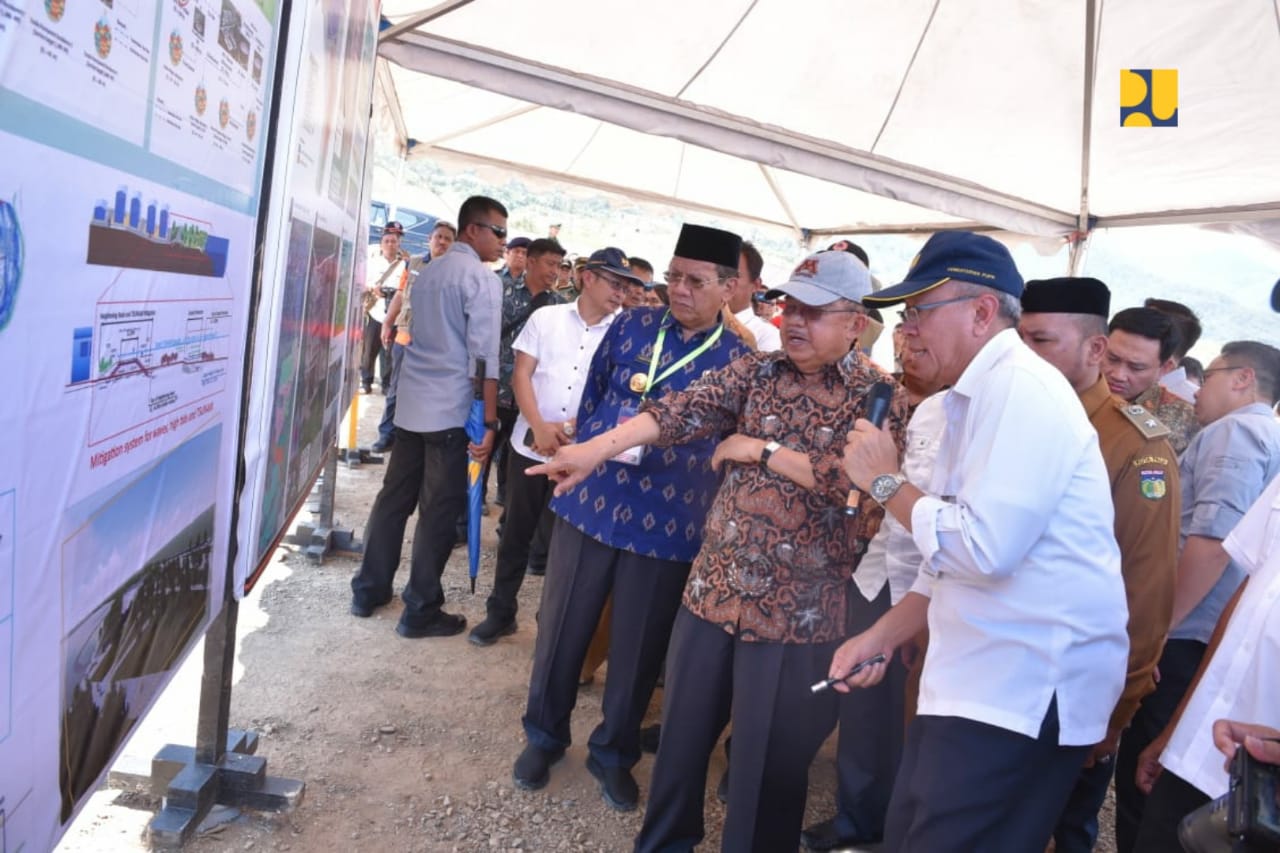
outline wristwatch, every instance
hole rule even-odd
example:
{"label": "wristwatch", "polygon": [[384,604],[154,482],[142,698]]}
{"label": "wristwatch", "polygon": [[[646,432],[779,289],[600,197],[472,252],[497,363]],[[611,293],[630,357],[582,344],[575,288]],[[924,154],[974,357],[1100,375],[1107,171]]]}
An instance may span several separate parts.
{"label": "wristwatch", "polygon": [[768,461],[774,452],[781,448],[780,443],[775,440],[770,440],[764,447],[761,453],[759,464],[767,468]]}
{"label": "wristwatch", "polygon": [[500,420],[495,419],[490,421],[485,421],[483,425],[485,429],[497,432],[501,429],[501,424]]}
{"label": "wristwatch", "polygon": [[870,486],[869,493],[876,502],[883,505],[896,494],[906,479],[901,473],[879,475],[874,478]]}

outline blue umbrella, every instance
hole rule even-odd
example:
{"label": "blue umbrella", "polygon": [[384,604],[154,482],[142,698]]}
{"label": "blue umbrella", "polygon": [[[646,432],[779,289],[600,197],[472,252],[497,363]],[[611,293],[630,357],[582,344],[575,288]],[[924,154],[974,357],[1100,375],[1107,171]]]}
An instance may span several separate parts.
{"label": "blue umbrella", "polygon": [[[480,555],[480,529],[482,513],[483,493],[482,480],[484,465],[470,457],[467,468],[468,488],[468,527],[467,532],[469,571],[471,592],[475,593]],[[473,381],[473,400],[464,429],[472,443],[479,444],[483,442],[486,430],[483,392],[486,364],[485,359],[476,359],[476,376]]]}

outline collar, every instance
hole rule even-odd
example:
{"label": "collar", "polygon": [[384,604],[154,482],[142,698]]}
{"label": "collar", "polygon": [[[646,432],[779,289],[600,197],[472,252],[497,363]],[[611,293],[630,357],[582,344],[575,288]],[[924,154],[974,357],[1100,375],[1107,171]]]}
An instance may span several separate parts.
{"label": "collar", "polygon": [[1148,407],[1157,406],[1162,402],[1166,389],[1157,381],[1148,389],[1136,397],[1132,402],[1136,404]]}
{"label": "collar", "polygon": [[749,303],[746,308],[741,311],[733,313],[736,319],[737,319],[745,325],[754,320],[758,320],[751,305]]}
{"label": "collar", "polygon": [[[662,310],[664,313],[658,328],[666,328],[671,331],[679,333],[686,330],[684,326],[677,320],[667,307],[660,309],[655,307],[651,309],[655,311]],[[697,341],[713,332],[723,321],[721,320],[707,328],[694,333],[687,341],[682,335],[680,339],[689,342]]]}
{"label": "collar", "polygon": [[1023,345],[1015,329],[1010,328],[1000,332],[985,343],[972,359],[952,388],[953,392],[970,399],[977,393],[984,381],[989,370],[1001,359],[1016,348]]}
{"label": "collar", "polygon": [[1078,395],[1087,414],[1091,419],[1112,396],[1104,376],[1100,375],[1096,383]]}
{"label": "collar", "polygon": [[1238,415],[1260,415],[1266,417],[1274,417],[1275,414],[1272,408],[1261,402],[1254,402],[1242,406],[1228,413],[1223,418]]}
{"label": "collar", "polygon": [[612,312],[608,313],[594,326],[588,323],[582,314],[581,305],[581,300],[575,300],[571,305],[573,314],[577,317],[584,327],[589,329],[597,326],[609,324],[618,317],[623,309],[617,308]]}
{"label": "collar", "polygon": [[457,240],[452,245],[444,257],[455,252],[461,252],[468,255],[478,261],[480,260],[478,254],[474,248],[461,240]]}

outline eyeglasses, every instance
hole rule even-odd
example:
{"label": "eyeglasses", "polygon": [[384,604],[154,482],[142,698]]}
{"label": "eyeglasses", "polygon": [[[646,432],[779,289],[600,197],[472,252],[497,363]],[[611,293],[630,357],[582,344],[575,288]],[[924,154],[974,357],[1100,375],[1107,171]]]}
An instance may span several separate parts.
{"label": "eyeglasses", "polygon": [[689,275],[676,271],[669,270],[664,273],[664,277],[669,288],[686,284],[692,290],[700,290],[710,283],[724,280],[723,277],[716,276],[709,278]]}
{"label": "eyeglasses", "polygon": [[1244,369],[1245,366],[1222,366],[1224,367],[1209,368],[1202,370],[1203,374],[1206,378],[1210,375],[1217,372],[1237,370],[1240,369]]}
{"label": "eyeglasses", "polygon": [[592,272],[594,276],[607,283],[613,291],[621,292],[625,291],[629,283],[613,276],[600,271],[588,268],[588,271]]}
{"label": "eyeglasses", "polygon": [[508,232],[506,228],[483,222],[474,222],[473,224],[490,230],[497,238],[505,240],[507,236]]}
{"label": "eyeglasses", "polygon": [[807,323],[818,322],[825,314],[852,313],[863,313],[861,308],[825,308],[812,306],[789,299],[783,305],[781,310],[783,317],[801,317]]}
{"label": "eyeglasses", "polygon": [[926,303],[922,303],[907,307],[898,312],[903,324],[918,325],[921,313],[946,305],[976,299],[978,295],[967,295],[949,299]]}

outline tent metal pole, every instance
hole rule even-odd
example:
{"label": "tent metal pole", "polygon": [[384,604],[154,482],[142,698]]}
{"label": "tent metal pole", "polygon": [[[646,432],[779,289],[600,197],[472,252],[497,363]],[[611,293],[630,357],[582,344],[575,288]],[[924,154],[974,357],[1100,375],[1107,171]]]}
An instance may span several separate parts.
{"label": "tent metal pole", "polygon": [[378,37],[379,42],[395,38],[404,32],[411,30],[445,15],[457,9],[470,4],[474,0],[449,0],[429,9],[411,16],[397,24],[392,25],[381,31]]}
{"label": "tent metal pole", "polygon": [[1071,237],[1068,275],[1076,276],[1081,266],[1084,245],[1089,238],[1090,227],[1089,204],[1089,189],[1091,162],[1092,116],[1096,83],[1096,60],[1099,40],[1098,27],[1099,0],[1087,0],[1085,12],[1085,41],[1081,130],[1080,205],[1076,231]]}

